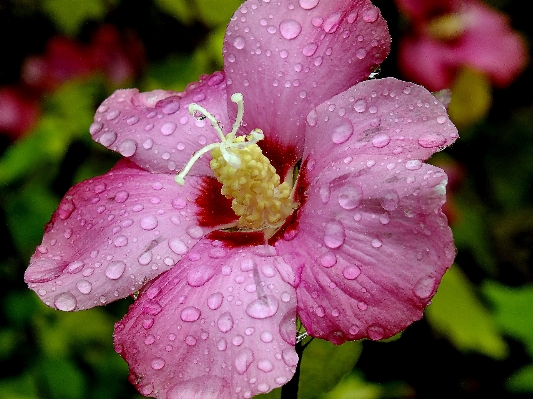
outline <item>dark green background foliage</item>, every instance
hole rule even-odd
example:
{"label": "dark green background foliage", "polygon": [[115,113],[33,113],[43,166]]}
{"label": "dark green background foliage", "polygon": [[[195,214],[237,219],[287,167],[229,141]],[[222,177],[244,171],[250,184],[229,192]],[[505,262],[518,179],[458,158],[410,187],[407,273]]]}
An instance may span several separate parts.
{"label": "dark green background foliage", "polygon": [[[363,398],[479,398],[492,397],[525,398],[533,392],[533,99],[533,70],[529,67],[508,89],[492,89],[492,105],[485,117],[460,127],[461,138],[454,145],[430,160],[438,165],[450,165],[461,172],[459,182],[449,189],[449,200],[454,210],[453,227],[458,253],[455,264],[446,276],[424,318],[387,342],[359,342],[336,346],[314,339],[304,351],[300,387],[300,398],[342,399]],[[40,97],[41,116],[34,128],[15,141],[0,133],[0,370],[0,397],[8,399],[116,399],[141,397],[127,381],[128,367],[112,348],[113,324],[125,314],[130,299],[80,313],[64,313],[46,308],[22,280],[30,256],[42,238],[43,227],[68,188],[78,181],[106,172],[118,158],[90,140],[88,129],[97,105],[116,88],[97,73],[70,80]],[[0,4],[0,86],[18,85],[23,61],[30,55],[44,54],[48,39],[61,34],[86,44],[97,27],[105,23],[137,35],[145,46],[146,66],[126,84],[145,90],[160,88],[179,90],[202,74],[222,68],[221,48],[225,25],[240,2],[236,0],[40,0],[3,0]],[[401,77],[396,64],[396,45],[406,25],[391,0],[375,0],[389,24],[393,42],[392,53],[382,66],[381,76]],[[494,0],[489,3],[509,15],[514,28],[522,33],[529,45],[533,29],[523,1]],[[471,95],[479,95],[475,87],[465,87]],[[273,392],[263,397],[278,398],[280,392]]]}

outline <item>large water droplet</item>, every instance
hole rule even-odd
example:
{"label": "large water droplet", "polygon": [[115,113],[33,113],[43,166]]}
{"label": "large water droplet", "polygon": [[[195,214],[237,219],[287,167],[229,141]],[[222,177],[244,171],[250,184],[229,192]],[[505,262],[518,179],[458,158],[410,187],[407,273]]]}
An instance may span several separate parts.
{"label": "large water droplet", "polygon": [[422,162],[422,161],[416,159],[414,160],[410,160],[405,163],[405,165],[406,169],[411,170],[417,170],[421,168],[423,163]]}
{"label": "large water droplet", "polygon": [[234,39],[233,44],[235,47],[235,48],[239,49],[239,50],[244,48],[245,44],[245,40],[242,36],[238,36]]}
{"label": "large water droplet", "polygon": [[229,331],[233,328],[233,324],[234,324],[233,318],[230,312],[224,312],[217,320],[217,326],[221,332],[225,333]]}
{"label": "large water droplet", "polygon": [[187,275],[187,281],[190,286],[194,287],[198,287],[202,286],[214,276],[216,268],[210,265],[203,265],[196,267],[189,271]]}
{"label": "large water droplet", "polygon": [[182,310],[180,315],[181,319],[185,322],[193,322],[199,319],[201,312],[199,309],[193,306],[188,306]]}
{"label": "large water droplet", "polygon": [[137,149],[137,142],[131,139],[127,139],[123,141],[122,141],[118,147],[118,152],[122,155],[126,157],[130,157],[135,154],[135,153]]}
{"label": "large water droplet", "polygon": [[188,248],[187,246],[181,239],[177,238],[171,238],[168,242],[170,249],[175,253],[179,255],[183,255],[187,253],[188,252]]}
{"label": "large water droplet", "polygon": [[72,311],[75,309],[77,305],[77,301],[73,294],[69,292],[65,292],[60,294],[55,297],[54,301],[54,305],[58,310],[65,311]]}
{"label": "large water droplet", "polygon": [[302,52],[304,55],[309,57],[314,55],[316,52],[318,48],[318,45],[315,43],[309,43],[303,46]]}
{"label": "large water droplet", "polygon": [[397,209],[399,202],[399,197],[398,193],[394,190],[390,189],[392,190],[387,190],[383,195],[380,200],[380,203],[383,208],[388,211],[392,211],[396,209]]}
{"label": "large water droplet", "polygon": [[277,311],[279,306],[279,302],[276,297],[271,295],[267,295],[256,299],[247,305],[246,309],[246,313],[251,317],[257,319],[264,319],[273,316]]}
{"label": "large water droplet", "polygon": [[289,19],[281,22],[279,26],[280,32],[283,37],[288,40],[291,40],[297,37],[300,33],[302,29],[302,28],[301,24],[297,21],[295,20]]}
{"label": "large water droplet", "polygon": [[443,146],[446,142],[446,138],[442,135],[438,133],[429,133],[421,136],[418,140],[418,142],[421,147],[428,148],[433,148]]}
{"label": "large water droplet", "polygon": [[261,341],[265,343],[269,343],[273,341],[273,335],[270,331],[266,330],[262,332],[261,331],[260,337]]}
{"label": "large water droplet", "polygon": [[166,136],[171,135],[175,131],[177,126],[176,123],[172,122],[165,122],[161,127],[160,129],[162,134]]}
{"label": "large water droplet", "polygon": [[361,187],[357,185],[347,185],[349,186],[344,186],[339,190],[338,195],[338,201],[340,206],[344,209],[350,210],[356,208],[361,202],[363,196],[363,192]]}
{"label": "large water droplet", "polygon": [[330,268],[336,264],[337,260],[336,255],[332,252],[327,252],[320,257],[320,262],[323,267]]}
{"label": "large water droplet", "polygon": [[155,358],[151,363],[151,367],[155,370],[159,370],[163,368],[165,365],[165,360],[161,358]]}
{"label": "large water droplet", "polygon": [[432,277],[423,277],[416,283],[413,289],[413,293],[420,299],[426,299],[430,297],[433,293],[436,285],[436,280]]}
{"label": "large water droplet", "polygon": [[123,274],[127,265],[124,262],[120,261],[114,261],[109,263],[106,269],[105,273],[108,278],[112,280],[116,280],[120,278]]}
{"label": "large water droplet", "polygon": [[158,224],[158,222],[157,218],[153,215],[149,215],[144,217],[143,217],[140,222],[141,227],[145,230],[152,230],[156,228]]}
{"label": "large water droplet", "polygon": [[300,7],[306,10],[310,10],[314,8],[318,5],[319,1],[320,0],[299,0],[299,3]]}
{"label": "large water droplet", "polygon": [[378,8],[372,5],[369,5],[368,7],[363,10],[363,20],[368,23],[372,23],[376,21],[379,15],[379,11]]}
{"label": "large water droplet", "polygon": [[92,288],[92,284],[88,281],[84,280],[81,280],[76,283],[76,285],[77,289],[83,294],[88,294],[91,292]]}
{"label": "large water droplet", "polygon": [[350,138],[354,131],[352,123],[349,121],[344,121],[344,123],[334,129],[332,135],[332,141],[337,144],[340,144],[345,142]]}
{"label": "large water droplet", "polygon": [[325,19],[322,26],[325,32],[329,33],[333,33],[338,29],[340,20],[342,15],[341,12],[334,12]]}
{"label": "large water droplet", "polygon": [[249,367],[252,362],[253,362],[254,358],[252,350],[248,348],[244,348],[237,353],[234,364],[236,369],[239,374],[244,374]]}
{"label": "large water droplet", "polygon": [[328,222],[325,227],[324,242],[326,246],[333,249],[340,247],[344,243],[345,237],[345,231],[343,225],[338,221]]}
{"label": "large water droplet", "polygon": [[106,147],[109,147],[116,141],[117,137],[117,133],[113,131],[109,131],[104,133],[99,137],[97,141]]}
{"label": "large water droplet", "polygon": [[267,373],[271,372],[274,368],[274,367],[271,361],[267,359],[259,359],[257,363],[257,368],[266,373]]}
{"label": "large water droplet", "polygon": [[382,148],[386,146],[390,143],[390,136],[384,133],[382,133],[377,135],[372,139],[372,143],[374,147],[378,148]]}
{"label": "large water droplet", "polygon": [[219,308],[222,304],[224,298],[222,293],[218,292],[217,292],[210,295],[207,300],[207,304],[210,309],[215,310]]}
{"label": "large water droplet", "polygon": [[385,333],[383,327],[377,324],[372,324],[374,325],[370,325],[367,329],[367,333],[370,339],[375,340],[379,340],[383,338]]}
{"label": "large water droplet", "polygon": [[282,351],[282,356],[283,360],[287,366],[291,367],[295,367],[298,363],[299,359],[298,355],[294,349],[290,348],[287,348]]}
{"label": "large water droplet", "polygon": [[71,199],[67,198],[62,202],[60,204],[57,212],[58,212],[59,217],[63,220],[65,220],[69,218],[75,209],[75,205]]}

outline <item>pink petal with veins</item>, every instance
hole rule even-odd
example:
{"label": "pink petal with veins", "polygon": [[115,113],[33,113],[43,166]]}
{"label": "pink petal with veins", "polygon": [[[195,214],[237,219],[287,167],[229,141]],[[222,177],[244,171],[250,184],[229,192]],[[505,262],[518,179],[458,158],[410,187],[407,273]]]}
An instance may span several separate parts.
{"label": "pink petal with veins", "polygon": [[187,198],[196,196],[198,179],[190,178],[183,187],[178,186],[170,175],[155,175],[140,169],[128,161],[122,161],[113,170],[102,176],[80,183],[69,190],[46,228],[42,243],[32,257],[28,268],[25,273],[25,280],[47,305],[65,311],[79,310],[105,304],[132,294],[137,291],[147,282],[174,266],[196,243],[208,231],[198,226],[196,216],[197,206]]}
{"label": "pink petal with veins", "polygon": [[[227,132],[231,131],[232,124],[228,123],[226,105],[226,86],[223,73],[217,72],[210,76],[204,76],[199,83],[190,84],[184,93],[159,90],[140,94],[136,89],[118,90],[99,107],[90,130],[94,140],[130,159],[143,168],[152,172],[174,174],[181,170],[195,152],[207,144],[221,141],[208,119],[190,116],[188,108],[191,103],[197,103],[214,115]],[[203,156],[193,167],[189,175],[213,175],[209,165],[210,156]]]}
{"label": "pink petal with veins", "polygon": [[[363,80],[384,60],[390,49],[390,38],[386,24],[378,9],[366,0],[280,2],[280,1],[263,2],[255,0],[249,0],[242,5],[232,19],[227,30],[224,47],[224,67],[228,80],[228,94],[242,92],[245,100],[245,118],[247,130],[258,127],[262,129],[270,140],[294,147],[301,153],[304,139],[305,117],[312,108],[332,96]],[[230,104],[230,113],[235,111],[234,105]]]}
{"label": "pink petal with veins", "polygon": [[287,382],[293,375],[299,358],[294,349],[296,329],[295,324],[296,297],[293,288],[282,279],[282,268],[288,268],[274,252],[247,248],[227,250],[214,241],[202,240],[189,254],[172,269],[146,287],[123,320],[115,325],[115,348],[130,364],[131,379],[142,394],[159,398],[248,398],[271,390]]}

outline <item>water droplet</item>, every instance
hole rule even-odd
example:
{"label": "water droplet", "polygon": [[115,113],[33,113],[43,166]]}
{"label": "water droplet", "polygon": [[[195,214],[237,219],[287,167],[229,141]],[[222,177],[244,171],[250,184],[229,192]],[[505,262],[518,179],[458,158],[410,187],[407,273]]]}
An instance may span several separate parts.
{"label": "water droplet", "polygon": [[159,370],[163,368],[165,365],[165,360],[161,358],[155,358],[151,363],[151,367],[155,370]]}
{"label": "water droplet", "polygon": [[269,343],[273,341],[273,335],[270,331],[266,330],[262,332],[261,331],[260,337],[261,341],[265,343]]}
{"label": "water droplet", "polygon": [[323,24],[323,28],[325,32],[329,33],[333,33],[338,29],[340,20],[342,15],[341,12],[334,12],[326,18]]}
{"label": "water droplet", "polygon": [[318,45],[315,43],[309,43],[303,46],[302,52],[304,55],[309,57],[314,55],[316,52],[318,48]]}
{"label": "water droplet", "polygon": [[212,310],[216,310],[217,309],[222,305],[223,299],[224,298],[222,293],[218,292],[212,294],[208,297],[207,302],[208,307]]}
{"label": "water droplet", "polygon": [[382,246],[382,242],[378,239],[373,239],[371,243],[372,247],[376,248],[380,248]]}
{"label": "water droplet", "polygon": [[115,202],[119,203],[123,203],[128,199],[129,195],[128,191],[122,190],[116,193],[114,198]]}
{"label": "water droplet", "polygon": [[152,255],[151,251],[146,251],[148,252],[145,252],[139,256],[138,261],[140,264],[144,266],[149,264],[150,263],[152,259]]}
{"label": "water droplet", "polygon": [[217,320],[217,325],[220,331],[224,333],[228,332],[229,331],[233,328],[233,324],[234,324],[233,318],[230,312],[224,312]]}
{"label": "water droplet", "polygon": [[196,345],[197,341],[196,338],[190,335],[189,335],[185,338],[185,342],[188,346],[192,346]]}
{"label": "water droplet", "polygon": [[298,363],[299,359],[298,355],[294,349],[290,348],[287,348],[282,351],[282,356],[283,360],[287,366],[291,367],[295,367]]}
{"label": "water droplet", "polygon": [[188,252],[188,248],[187,246],[181,239],[177,238],[171,238],[168,242],[170,249],[175,253],[179,255],[183,255],[187,253]]}
{"label": "water droplet", "polygon": [[235,48],[239,49],[239,50],[244,48],[245,44],[245,40],[242,36],[238,36],[234,39],[233,44],[235,47]]}
{"label": "water droplet", "polygon": [[363,10],[363,20],[368,23],[372,23],[376,21],[379,15],[379,12],[378,8],[372,5],[369,5],[368,7]]}
{"label": "water droplet", "polygon": [[285,20],[280,23],[279,28],[281,34],[285,39],[290,40],[291,40],[297,37],[301,32],[302,28],[301,24],[297,21],[296,20],[288,19],[289,20]]}
{"label": "water droplet", "polygon": [[437,123],[441,124],[445,123],[447,119],[446,117],[447,116],[442,115],[438,116],[436,120],[437,120]]}
{"label": "water droplet", "polygon": [[122,234],[115,239],[114,244],[117,248],[126,246],[128,243],[128,238]]}
{"label": "water droplet", "polygon": [[423,277],[416,283],[413,289],[413,293],[420,299],[426,299],[430,297],[433,293],[435,289],[436,283],[435,278],[431,277]]}
{"label": "water droplet", "polygon": [[344,121],[342,124],[334,129],[332,135],[332,141],[337,144],[340,144],[346,142],[352,135],[354,130],[353,127],[352,123],[349,121]]}
{"label": "water droplet", "polygon": [[343,209],[350,210],[356,208],[360,203],[363,197],[363,192],[361,187],[359,186],[348,185],[341,188],[338,193],[338,200],[339,204]]}
{"label": "water droplet", "polygon": [[355,266],[347,266],[342,272],[344,277],[348,280],[353,280],[357,278],[361,273],[361,271],[359,267]]}
{"label": "water droplet", "polygon": [[126,157],[130,157],[135,154],[135,153],[137,149],[137,142],[131,139],[127,139],[123,141],[122,141],[118,147],[118,152],[122,155]]}
{"label": "water droplet", "polygon": [[367,329],[367,333],[370,339],[375,340],[379,340],[383,338],[385,333],[383,327],[377,324],[372,324],[374,325],[370,325]]}
{"label": "water droplet", "polygon": [[152,230],[156,228],[158,224],[158,222],[157,218],[153,215],[149,215],[144,217],[143,217],[140,222],[141,227],[145,230]]}
{"label": "water droplet", "polygon": [[359,48],[356,52],[355,54],[357,58],[361,60],[365,58],[367,53],[366,49],[362,48]]}
{"label": "water droplet", "polygon": [[78,260],[70,263],[67,267],[67,271],[72,274],[78,273],[79,272],[83,269],[84,263],[83,261],[79,260]]}
{"label": "water droplet", "polygon": [[116,141],[117,141],[117,134],[112,130],[108,132],[106,132],[99,137],[97,141],[105,147],[108,147]]}
{"label": "water droplet", "polygon": [[199,319],[201,312],[199,309],[193,306],[189,306],[189,307],[184,308],[181,312],[180,316],[182,321],[187,322],[193,322]]}
{"label": "water droplet", "polygon": [[326,246],[332,249],[340,247],[344,243],[345,237],[345,231],[343,225],[338,221],[334,221],[328,223],[325,227],[324,242]]}
{"label": "water droplet", "polygon": [[76,285],[77,289],[83,294],[88,294],[91,292],[92,288],[92,284],[88,281],[84,280],[81,280],[76,283]]}
{"label": "water droplet", "polygon": [[320,257],[320,262],[323,267],[330,268],[336,264],[337,260],[336,255],[332,252],[327,252]]}
{"label": "water droplet", "polygon": [[418,142],[421,147],[428,148],[433,148],[443,146],[446,142],[446,138],[442,135],[438,133],[429,133],[421,136],[418,140]]}
{"label": "water droplet", "polygon": [[116,280],[120,278],[123,274],[127,265],[124,262],[120,261],[114,261],[109,263],[106,269],[105,273],[108,278],[112,280]]}
{"label": "water droplet", "polygon": [[108,112],[106,116],[106,119],[109,121],[116,119],[119,116],[120,112],[119,110],[112,110]]}
{"label": "water droplet", "polygon": [[134,116],[129,117],[126,121],[127,124],[129,125],[133,125],[137,123],[138,123],[139,119],[138,117],[134,115]]}
{"label": "water droplet", "polygon": [[358,99],[354,104],[354,110],[360,113],[364,112],[366,109],[366,101],[362,99]]}
{"label": "water droplet", "polygon": [[177,126],[176,123],[172,122],[165,122],[161,127],[160,129],[162,134],[166,136],[171,135],[175,131]]}
{"label": "water droplet", "polygon": [[227,341],[223,338],[221,338],[217,343],[217,348],[219,351],[223,351],[226,350],[227,346]]}
{"label": "water droplet", "polygon": [[61,219],[64,220],[68,219],[71,215],[75,209],[75,206],[72,200],[68,196],[64,201],[60,203],[58,210],[58,214]]}
{"label": "water droplet", "polygon": [[232,340],[232,344],[235,346],[241,346],[244,341],[244,337],[242,335],[238,334],[237,335],[236,334]]}
{"label": "water droplet", "polygon": [[380,203],[384,210],[391,211],[397,209],[399,202],[399,197],[398,193],[394,190],[390,189],[392,190],[387,190],[380,199]]}
{"label": "water droplet", "polygon": [[411,160],[407,161],[405,165],[406,169],[411,170],[417,170],[421,168],[423,163],[422,162],[422,161],[415,159],[416,160]]}
{"label": "water droplet", "polygon": [[267,295],[258,298],[247,305],[246,309],[246,313],[251,317],[257,319],[264,319],[273,316],[277,312],[279,305],[277,298],[271,295]]}
{"label": "water droplet", "polygon": [[189,226],[186,230],[187,234],[192,238],[194,239],[198,239],[202,237],[203,235],[203,229],[199,226]]}
{"label": "water droplet", "polygon": [[271,361],[267,359],[259,359],[257,363],[257,368],[266,373],[271,372],[274,368],[274,367]]}
{"label": "water droplet", "polygon": [[60,294],[55,297],[54,301],[54,305],[58,310],[65,311],[72,311],[75,309],[77,305],[77,301],[73,294],[69,292],[65,292]]}
{"label": "water droplet", "polygon": [[234,364],[237,371],[241,375],[245,373],[254,359],[253,353],[250,348],[245,348],[241,350],[240,350],[236,356]]}
{"label": "water droplet", "polygon": [[177,98],[174,96],[175,97],[171,97],[161,100],[158,104],[158,106],[162,106],[162,111],[165,115],[169,115],[173,114],[179,110],[180,108],[180,104]]}
{"label": "water droplet", "polygon": [[329,184],[327,184],[320,187],[319,192],[320,197],[323,203],[326,204],[329,202],[331,192]]}
{"label": "water droplet", "polygon": [[91,124],[89,130],[91,135],[94,135],[102,130],[103,126],[103,124],[98,122],[95,122]]}
{"label": "water droplet", "polygon": [[210,265],[203,265],[196,267],[189,271],[187,275],[187,281],[190,286],[194,287],[198,287],[202,286],[214,276],[216,269]]}
{"label": "water droplet", "polygon": [[314,8],[318,5],[319,1],[320,0],[299,0],[299,3],[300,7],[306,10],[310,10]]}
{"label": "water droplet", "polygon": [[372,143],[374,147],[378,148],[382,148],[386,146],[390,143],[390,136],[384,133],[382,133],[377,135],[372,139]]}

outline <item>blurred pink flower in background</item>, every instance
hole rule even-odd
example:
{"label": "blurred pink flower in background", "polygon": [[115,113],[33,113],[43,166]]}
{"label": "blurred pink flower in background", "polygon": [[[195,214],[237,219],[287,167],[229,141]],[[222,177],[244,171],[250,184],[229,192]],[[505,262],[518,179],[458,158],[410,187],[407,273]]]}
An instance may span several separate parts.
{"label": "blurred pink flower in background", "polygon": [[25,132],[31,129],[36,123],[40,113],[40,109],[37,99],[32,95],[27,94],[23,89],[10,86],[0,87],[0,132],[9,135],[12,139],[16,139]]}
{"label": "blurred pink flower in background", "polygon": [[401,40],[399,48],[399,65],[405,77],[421,84],[433,91],[451,87],[460,69],[467,67],[487,75],[495,86],[508,86],[525,67],[527,60],[527,50],[523,38],[511,28],[508,17],[476,0],[396,0],[398,7],[410,21],[411,32]]}
{"label": "blurred pink flower in background", "polygon": [[[126,157],[108,173],[76,185],[68,191],[51,220],[25,274],[25,280],[47,305],[63,311],[82,310],[140,293],[126,315],[115,327],[115,348],[130,365],[130,380],[142,394],[159,398],[248,398],[285,384],[292,377],[299,360],[295,349],[297,316],[309,334],[338,344],[360,338],[381,339],[394,335],[420,318],[455,255],[452,235],[442,210],[447,178],[442,170],[423,162],[459,137],[442,104],[423,87],[391,78],[364,81],[389,53],[390,39],[385,21],[370,1],[322,1],[314,0],[267,2],[248,0],[238,9],[227,29],[224,46],[224,69],[190,84],[184,92],[119,90],[102,103],[89,130],[94,140]],[[216,170],[206,154],[193,165],[182,187],[174,179],[195,153],[220,140],[215,129],[234,125],[241,135],[260,127],[266,136],[258,143],[277,177],[292,189],[288,216],[272,224],[268,213],[259,229],[243,227],[230,199],[222,195],[221,188],[252,179],[258,191],[262,186],[248,169],[236,167],[233,174],[245,172],[244,181],[221,181],[214,178]],[[245,113],[234,105],[234,93],[242,93]],[[193,103],[207,110],[192,117],[188,109]],[[238,187],[259,203],[257,191]],[[239,159],[241,149],[227,150]]]}

